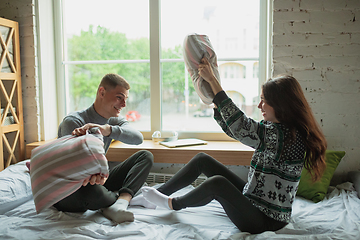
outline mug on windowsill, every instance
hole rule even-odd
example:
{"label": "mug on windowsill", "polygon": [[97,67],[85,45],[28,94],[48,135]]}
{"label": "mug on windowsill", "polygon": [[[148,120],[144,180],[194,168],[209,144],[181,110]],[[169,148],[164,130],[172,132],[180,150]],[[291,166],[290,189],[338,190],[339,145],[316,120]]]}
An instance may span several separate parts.
{"label": "mug on windowsill", "polygon": [[174,141],[178,139],[178,133],[175,131],[155,131],[152,135],[152,141],[157,142],[163,141],[165,142]]}

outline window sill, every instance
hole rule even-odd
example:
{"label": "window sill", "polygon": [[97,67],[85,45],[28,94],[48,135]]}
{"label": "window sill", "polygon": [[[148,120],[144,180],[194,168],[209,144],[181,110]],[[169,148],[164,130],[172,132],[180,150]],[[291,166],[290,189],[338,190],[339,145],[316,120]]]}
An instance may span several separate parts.
{"label": "window sill", "polygon": [[[168,163],[185,164],[195,155],[200,152],[204,152],[210,155],[225,165],[249,165],[254,151],[253,149],[239,142],[227,141],[208,141],[207,145],[188,146],[184,147],[168,148],[150,140],[145,140],[141,145],[130,145],[117,141],[115,141],[111,144],[106,156],[109,161],[123,161],[136,152],[140,150],[147,150],[153,153],[155,163]],[[26,157],[28,160],[31,156],[31,150],[47,142],[46,141],[45,141],[31,143],[26,145]]]}

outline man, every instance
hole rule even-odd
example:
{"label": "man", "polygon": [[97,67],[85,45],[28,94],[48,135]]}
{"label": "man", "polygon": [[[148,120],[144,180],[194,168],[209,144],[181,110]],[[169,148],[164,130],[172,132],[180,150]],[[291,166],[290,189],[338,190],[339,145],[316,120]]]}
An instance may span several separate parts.
{"label": "man", "polygon": [[[59,211],[78,212],[83,212],[89,209],[94,210],[100,209],[106,217],[118,223],[134,221],[133,213],[127,210],[130,201],[136,192],[141,188],[145,181],[153,164],[153,156],[150,151],[141,150],[122,162],[111,170],[108,179],[105,179],[99,175],[95,175],[91,176],[90,180],[85,180],[82,187],[77,191],[54,205]],[[128,98],[130,86],[128,82],[120,75],[111,73],[104,76],[98,88],[95,101],[88,109],[72,113],[65,117],[59,127],[58,132],[58,138],[67,135],[84,135],[89,128],[98,127],[103,135],[104,147],[106,153],[113,139],[118,140],[127,144],[141,144],[143,140],[142,134],[138,131],[129,126],[128,122],[120,115],[121,110],[126,106],[126,101]],[[138,205],[143,205],[147,203],[145,199],[137,200]]]}

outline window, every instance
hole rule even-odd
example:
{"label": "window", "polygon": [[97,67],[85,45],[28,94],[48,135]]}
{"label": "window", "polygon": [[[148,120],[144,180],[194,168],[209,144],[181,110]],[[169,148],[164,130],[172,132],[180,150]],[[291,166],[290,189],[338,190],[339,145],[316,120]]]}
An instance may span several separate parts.
{"label": "window", "polygon": [[[205,139],[217,139],[224,135],[212,117],[211,107],[204,105],[194,90],[191,79],[185,67],[182,54],[182,44],[186,35],[193,32],[208,35],[218,56],[218,62],[223,88],[250,117],[257,118],[249,109],[253,109],[254,99],[258,98],[261,81],[256,71],[265,71],[252,66],[261,65],[259,45],[259,40],[266,37],[266,27],[260,28],[261,24],[266,25],[266,18],[261,17],[260,10],[265,1],[226,0],[222,1],[196,0],[169,1],[151,0],[105,0],[100,2],[96,0],[59,0],[62,8],[59,15],[62,52],[60,56],[62,64],[59,70],[62,74],[60,79],[65,87],[64,102],[58,103],[65,106],[63,115],[89,107],[94,100],[98,85],[104,74],[111,72],[118,73],[127,79],[131,86],[129,99],[126,108],[122,110],[122,115],[126,117],[134,127],[142,131],[146,139],[156,130],[174,130],[179,132],[180,137],[201,137]],[[86,11],[78,11],[86,6]]]}
{"label": "window", "polygon": [[[125,108],[122,113],[129,121],[142,123],[137,128],[150,132],[150,73],[149,30],[148,24],[149,14],[149,8],[148,1],[144,0],[121,1],[117,0],[104,0],[100,5],[98,0],[63,0],[63,13],[64,71],[66,91],[66,113],[87,108],[93,103],[99,82],[106,73],[118,73],[128,80],[131,86],[129,99]],[[86,4],[86,11],[81,12],[81,18],[78,11]]]}

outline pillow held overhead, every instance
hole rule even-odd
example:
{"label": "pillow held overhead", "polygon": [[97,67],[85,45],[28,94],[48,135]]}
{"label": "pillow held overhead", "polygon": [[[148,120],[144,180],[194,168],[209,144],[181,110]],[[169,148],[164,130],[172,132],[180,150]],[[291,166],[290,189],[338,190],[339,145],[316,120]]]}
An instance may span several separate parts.
{"label": "pillow held overhead", "polygon": [[201,35],[194,33],[186,36],[184,42],[183,54],[185,63],[192,80],[195,90],[203,102],[208,105],[212,104],[212,100],[214,99],[214,95],[212,90],[208,82],[206,82],[203,78],[199,76],[198,72],[198,68],[202,58],[206,57],[211,65],[213,71],[218,81],[220,82],[220,79],[217,62],[217,57],[209,39],[207,35]]}
{"label": "pillow held overhead", "polygon": [[342,158],[344,157],[345,153],[344,151],[340,151],[326,150],[325,161],[326,159],[326,168],[322,177],[320,180],[314,183],[312,181],[310,173],[304,168],[302,172],[301,177],[298,188],[297,195],[313,201],[315,203],[323,200],[326,195],[330,182],[335,171]]}
{"label": "pillow held overhead", "polygon": [[81,136],[65,136],[38,147],[32,150],[30,168],[31,184],[36,210],[38,213],[54,204],[73,193],[81,187],[84,180],[95,174],[99,174],[107,178],[109,174],[107,160],[105,156],[104,143],[100,140],[101,134],[88,134]]}

